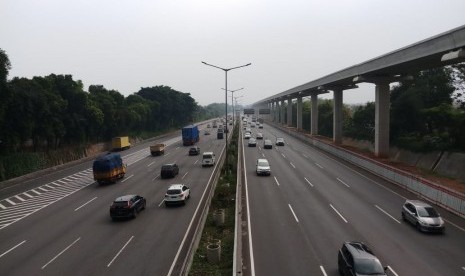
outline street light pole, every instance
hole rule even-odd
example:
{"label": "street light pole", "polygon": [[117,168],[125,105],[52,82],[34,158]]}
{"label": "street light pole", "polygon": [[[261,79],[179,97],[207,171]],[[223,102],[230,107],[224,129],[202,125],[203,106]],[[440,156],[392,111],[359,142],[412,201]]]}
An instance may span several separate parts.
{"label": "street light pole", "polygon": [[245,88],[242,88],[234,90],[227,90],[223,88],[222,89],[228,92],[231,92],[232,93],[231,100],[232,105],[233,109],[233,117],[232,115],[233,120],[232,125],[233,123],[233,129],[234,127],[234,123],[235,111],[233,97],[234,99],[234,92],[244,89]]}
{"label": "street light pole", "polygon": [[226,136],[225,141],[226,161],[225,159],[226,168],[228,168],[228,158],[227,154],[228,150],[228,134],[229,134],[227,126],[227,75],[228,71],[239,68],[244,67],[251,65],[251,63],[235,67],[229,68],[222,68],[215,65],[209,64],[205,62],[202,61],[203,64],[220,69],[221,70],[225,71],[225,128]]}

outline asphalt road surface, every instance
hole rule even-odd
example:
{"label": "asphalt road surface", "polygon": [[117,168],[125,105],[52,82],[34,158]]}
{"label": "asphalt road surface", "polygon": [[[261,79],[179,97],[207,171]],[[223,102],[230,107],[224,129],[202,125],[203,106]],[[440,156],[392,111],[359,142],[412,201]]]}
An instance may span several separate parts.
{"label": "asphalt road surface", "polygon": [[[253,262],[246,271],[248,275],[338,275],[337,264],[337,253],[344,241],[363,241],[371,247],[384,266],[388,266],[387,275],[465,275],[465,225],[464,220],[440,208],[436,208],[446,220],[446,231],[444,235],[419,233],[413,226],[401,220],[401,207],[407,198],[412,200],[417,197],[393,184],[356,168],[301,142],[282,131],[265,124],[263,129],[252,128],[252,133],[262,132],[265,138],[275,142],[276,137],[283,137],[286,143],[284,147],[273,145],[273,149],[263,149],[263,140],[258,140],[257,147],[249,147],[244,139],[244,156],[246,179],[245,187],[247,195],[251,252],[249,259]],[[256,176],[255,167],[257,158],[267,158],[271,166],[271,176]]]}

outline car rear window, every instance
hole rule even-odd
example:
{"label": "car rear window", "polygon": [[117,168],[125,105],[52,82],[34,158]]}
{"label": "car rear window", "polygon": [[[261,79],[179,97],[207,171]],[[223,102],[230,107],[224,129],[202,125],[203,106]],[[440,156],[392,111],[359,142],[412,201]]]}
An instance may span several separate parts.
{"label": "car rear window", "polygon": [[181,194],[181,190],[179,189],[171,189],[167,191],[167,194],[172,195],[177,194]]}
{"label": "car rear window", "polygon": [[257,163],[259,164],[257,165],[262,166],[269,166],[269,163],[266,161],[261,161]]}
{"label": "car rear window", "polygon": [[365,275],[371,275],[384,274],[384,269],[378,259],[355,259],[355,269],[357,273]]}
{"label": "car rear window", "polygon": [[118,202],[113,202],[113,205],[116,207],[121,207],[128,206],[128,202],[126,201],[116,201]]}
{"label": "car rear window", "polygon": [[163,165],[162,168],[162,170],[169,170],[173,167],[170,165]]}

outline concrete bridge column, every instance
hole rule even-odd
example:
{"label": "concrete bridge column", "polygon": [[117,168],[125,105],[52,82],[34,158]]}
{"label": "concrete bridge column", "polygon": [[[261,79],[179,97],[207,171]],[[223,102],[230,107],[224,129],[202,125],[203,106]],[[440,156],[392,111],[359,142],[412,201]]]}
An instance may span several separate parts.
{"label": "concrete bridge column", "polygon": [[318,135],[318,94],[312,94],[311,97],[311,105],[312,103],[311,112],[311,134],[314,135]]}
{"label": "concrete bridge column", "polygon": [[285,123],[285,117],[284,104],[284,100],[281,100],[280,107],[280,123],[283,124]]}
{"label": "concrete bridge column", "polygon": [[303,105],[302,102],[302,98],[300,95],[297,99],[297,129],[298,131],[302,131],[302,109]]}
{"label": "concrete bridge column", "polygon": [[388,82],[384,82],[382,83],[376,83],[375,94],[375,155],[381,157],[387,157],[389,154],[389,135],[390,113],[390,88]]}
{"label": "concrete bridge column", "polygon": [[290,96],[288,100],[287,111],[287,124],[290,128],[292,125],[292,99]]}
{"label": "concrete bridge column", "polygon": [[343,90],[341,89],[337,89],[333,90],[334,97],[333,108],[333,142],[336,144],[341,144],[342,142],[342,134],[343,116],[342,112],[343,102]]}

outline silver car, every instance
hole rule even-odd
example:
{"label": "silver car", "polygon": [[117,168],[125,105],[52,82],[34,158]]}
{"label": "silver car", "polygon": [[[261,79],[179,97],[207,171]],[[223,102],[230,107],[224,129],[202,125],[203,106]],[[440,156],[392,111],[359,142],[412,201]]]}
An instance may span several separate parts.
{"label": "silver car", "polygon": [[443,233],[445,230],[445,226],[444,221],[439,214],[433,207],[426,203],[418,200],[407,200],[404,204],[402,208],[402,219],[409,222],[415,226],[419,231],[432,232],[438,232]]}
{"label": "silver car", "polygon": [[256,171],[257,175],[270,175],[271,173],[271,169],[269,163],[267,159],[258,159],[256,165]]}

